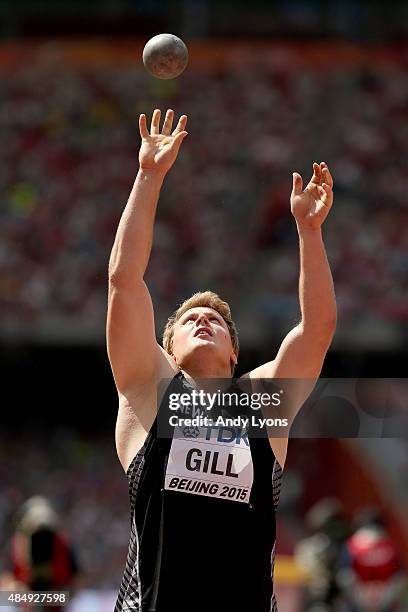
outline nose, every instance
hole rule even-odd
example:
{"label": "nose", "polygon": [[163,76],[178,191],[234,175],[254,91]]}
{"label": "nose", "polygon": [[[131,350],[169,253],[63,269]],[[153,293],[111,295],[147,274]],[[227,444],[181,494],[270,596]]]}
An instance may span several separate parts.
{"label": "nose", "polygon": [[208,327],[209,323],[209,320],[207,316],[203,313],[199,315],[196,320],[196,326],[198,327],[203,324],[207,325]]}

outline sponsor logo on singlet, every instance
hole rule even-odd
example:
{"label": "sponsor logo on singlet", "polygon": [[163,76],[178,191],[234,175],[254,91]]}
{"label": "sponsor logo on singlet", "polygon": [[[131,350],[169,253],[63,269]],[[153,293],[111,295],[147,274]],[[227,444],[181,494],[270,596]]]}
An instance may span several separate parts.
{"label": "sponsor logo on singlet", "polygon": [[174,491],[239,502],[248,503],[253,482],[253,466],[250,445],[246,430],[239,427],[207,426],[209,427],[175,427],[165,477],[165,490]]}

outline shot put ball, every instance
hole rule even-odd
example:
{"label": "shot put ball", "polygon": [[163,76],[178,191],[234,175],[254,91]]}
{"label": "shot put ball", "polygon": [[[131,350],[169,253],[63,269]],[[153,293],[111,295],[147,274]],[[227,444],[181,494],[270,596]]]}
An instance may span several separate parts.
{"label": "shot put ball", "polygon": [[188,63],[188,50],[184,42],[179,38],[172,34],[163,33],[152,37],[146,44],[143,51],[143,63],[146,69],[155,77],[161,79],[173,79],[179,76],[185,69]]}

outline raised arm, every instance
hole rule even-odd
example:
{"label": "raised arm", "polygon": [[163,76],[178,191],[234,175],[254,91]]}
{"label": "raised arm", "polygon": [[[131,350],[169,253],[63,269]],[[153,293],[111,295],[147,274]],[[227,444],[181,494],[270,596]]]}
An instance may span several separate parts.
{"label": "raised arm", "polygon": [[273,365],[274,375],[281,378],[317,378],[320,374],[324,359],[333,337],[336,325],[337,313],[333,281],[323,241],[321,227],[333,203],[333,181],[327,165],[323,162],[313,164],[313,176],[303,192],[302,189],[302,177],[297,173],[293,173],[293,187],[291,197],[291,209],[296,221],[299,238],[300,262],[299,289],[299,298],[301,314],[301,321],[286,337],[283,342]]}
{"label": "raised arm", "polygon": [[109,357],[118,390],[123,393],[132,386],[147,384],[156,376],[160,377],[158,370],[166,358],[156,342],[153,307],[149,293],[144,281],[144,277],[151,251],[155,214],[161,187],[165,177],[175,161],[181,144],[187,134],[185,130],[187,119],[185,115],[181,117],[175,130],[172,133],[173,111],[168,110],[160,133],[160,112],[157,108],[153,113],[150,134],[147,127],[145,114],[140,115],[139,125],[142,141],[139,154],[139,170],[129,198],[119,223],[109,262],[109,287],[107,329],[107,344]]}
{"label": "raised arm", "polygon": [[[301,315],[301,322],[290,331],[284,339],[274,360],[258,367],[250,373],[250,378],[291,378],[316,380],[320,374],[324,359],[333,337],[336,325],[337,311],[332,277],[323,242],[321,227],[332,205],[333,199],[333,181],[327,165],[323,162],[313,164],[313,175],[306,188],[302,191],[302,177],[297,173],[293,173],[293,187],[291,197],[291,209],[296,221],[299,238],[300,261],[299,296]],[[309,384],[307,388],[308,393],[312,390],[313,385]]]}

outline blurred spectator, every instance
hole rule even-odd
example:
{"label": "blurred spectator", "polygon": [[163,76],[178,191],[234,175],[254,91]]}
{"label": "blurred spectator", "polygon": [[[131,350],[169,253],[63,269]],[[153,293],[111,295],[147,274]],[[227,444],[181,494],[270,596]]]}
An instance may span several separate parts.
{"label": "blurred spectator", "polygon": [[351,612],[403,612],[406,608],[403,600],[404,592],[407,588],[407,579],[401,563],[398,547],[387,531],[383,518],[380,512],[374,509],[364,509],[358,513],[355,519],[355,530],[351,537],[347,540],[342,561],[343,568],[339,571],[338,582],[343,593],[343,598]]}
{"label": "blurred spectator", "polygon": [[295,549],[295,557],[298,564],[307,574],[308,578],[305,590],[304,610],[308,612],[329,612],[334,611],[339,592],[336,581],[336,574],[340,551],[348,533],[349,528],[339,501],[331,498],[324,498],[318,502],[310,509],[305,518],[306,527],[310,535],[298,543]]}
{"label": "blurred spectator", "polygon": [[[51,591],[71,590],[78,573],[78,567],[73,549],[66,537],[61,531],[60,518],[46,498],[38,495],[27,500],[20,509],[16,527],[10,543],[10,557],[11,573],[2,576],[2,588],[7,587],[12,590]],[[13,590],[10,586],[14,581]]]}
{"label": "blurred spectator", "polygon": [[[54,592],[56,597],[60,596],[61,592],[68,591],[71,595],[78,576],[78,567],[74,551],[62,529],[60,518],[48,500],[41,496],[34,496],[27,500],[19,510],[15,529],[10,542],[10,572],[3,574],[0,578],[1,589],[13,591],[31,591],[39,593]],[[45,602],[40,608],[44,610],[54,610],[59,609],[50,602]]]}
{"label": "blurred spectator", "polygon": [[73,549],[61,531],[60,519],[46,498],[39,496],[35,496],[26,501],[21,509],[15,533],[11,542],[11,557],[13,574],[17,581],[22,583],[34,591],[60,590],[69,589],[72,585],[74,579],[78,572],[78,568]]}

